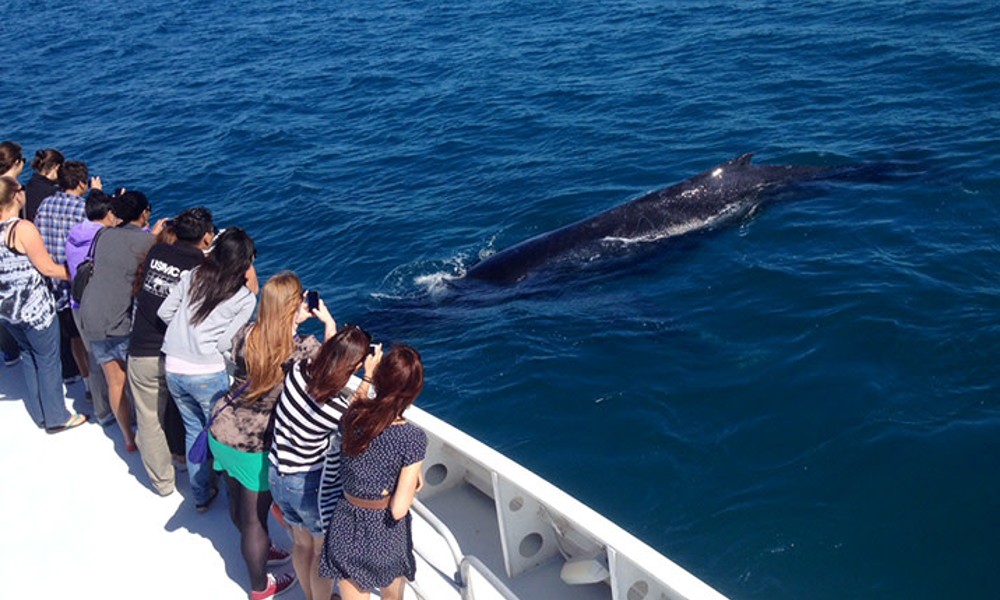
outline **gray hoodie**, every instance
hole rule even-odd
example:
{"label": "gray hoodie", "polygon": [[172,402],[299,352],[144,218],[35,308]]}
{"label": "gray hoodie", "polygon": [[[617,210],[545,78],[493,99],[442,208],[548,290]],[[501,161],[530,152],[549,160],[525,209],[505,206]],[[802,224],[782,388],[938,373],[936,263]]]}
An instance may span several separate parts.
{"label": "gray hoodie", "polygon": [[175,286],[157,311],[157,315],[168,324],[162,347],[163,354],[176,357],[187,362],[209,366],[218,366],[220,371],[226,370],[225,354],[230,350],[233,336],[252,316],[256,303],[256,296],[245,286],[239,289],[233,296],[222,302],[199,324],[191,325],[191,318],[194,312],[189,296],[192,276],[198,272],[198,268],[182,273],[179,283]]}

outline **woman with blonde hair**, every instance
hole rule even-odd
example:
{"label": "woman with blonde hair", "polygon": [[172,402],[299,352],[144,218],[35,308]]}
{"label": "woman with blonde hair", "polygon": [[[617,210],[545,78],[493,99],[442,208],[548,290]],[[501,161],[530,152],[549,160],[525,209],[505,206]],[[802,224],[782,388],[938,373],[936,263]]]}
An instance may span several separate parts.
{"label": "woman with blonde hair", "polygon": [[62,384],[62,372],[60,358],[59,328],[53,296],[45,277],[68,280],[69,276],[65,265],[56,264],[47,251],[37,228],[30,222],[17,218],[25,202],[24,188],[14,178],[0,176],[0,302],[0,321],[16,341],[22,352],[26,391],[24,401],[27,410],[37,426],[53,433],[73,428],[86,422],[86,416],[70,414],[66,407]]}
{"label": "woman with blonde hair", "polygon": [[[0,142],[0,177],[9,177],[16,183],[22,172],[25,163],[20,144],[9,140]],[[9,334],[4,326],[0,323],[0,348],[3,352],[4,363],[8,366],[12,366],[20,360],[20,348],[15,339]]]}
{"label": "woman with blonde hair", "polygon": [[257,321],[241,328],[233,338],[234,381],[227,396],[216,404],[209,432],[209,446],[214,457],[214,470],[221,471],[228,488],[231,518],[241,534],[241,549],[250,577],[252,600],[271,598],[295,583],[295,577],[287,574],[277,578],[266,573],[266,565],[287,561],[287,554],[274,548],[270,542],[267,525],[272,498],[268,481],[268,453],[273,435],[272,413],[282,391],[286,373],[293,362],[311,358],[318,352],[321,343],[312,336],[299,337],[296,333],[298,326],[310,317],[316,317],[325,325],[325,338],[330,339],[336,332],[336,323],[321,300],[317,309],[310,311],[303,297],[303,288],[295,272],[283,271],[272,277],[262,288]]}

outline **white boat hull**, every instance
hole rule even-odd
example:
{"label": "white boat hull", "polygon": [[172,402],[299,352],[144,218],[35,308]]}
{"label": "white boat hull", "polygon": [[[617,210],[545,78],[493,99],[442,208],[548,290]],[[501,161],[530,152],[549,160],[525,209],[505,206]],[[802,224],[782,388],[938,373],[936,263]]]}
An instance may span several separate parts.
{"label": "white boat hull", "polygon": [[[508,598],[648,600],[721,600],[723,595],[596,512],[532,472],[466,434],[414,406],[405,415],[428,434],[428,447],[424,467],[425,484],[414,510],[414,544],[418,559],[418,572],[413,590],[423,598]],[[439,519],[437,530],[431,522]]]}

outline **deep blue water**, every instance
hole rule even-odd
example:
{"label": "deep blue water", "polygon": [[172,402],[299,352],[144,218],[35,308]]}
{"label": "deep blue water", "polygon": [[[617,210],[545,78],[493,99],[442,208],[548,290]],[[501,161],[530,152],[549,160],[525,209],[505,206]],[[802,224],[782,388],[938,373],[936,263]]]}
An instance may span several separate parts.
{"label": "deep blue water", "polygon": [[[362,322],[381,339],[407,341],[423,351],[429,379],[420,404],[549,478],[733,598],[1000,598],[1000,483],[995,464],[1000,451],[997,354],[1000,349],[1000,155],[1000,17],[991,3],[965,1],[719,2],[712,1],[434,2],[388,0],[354,5],[258,0],[195,2],[13,0],[0,27],[5,49],[0,79],[0,137],[20,141],[29,153],[50,145],[88,163],[106,184],[147,191],[159,217],[199,203],[211,207],[222,224],[241,224],[257,239],[262,276],[290,267],[322,294],[340,321]],[[848,183],[767,207],[737,225],[538,276],[511,288],[455,292],[441,281],[485,254],[690,176],[749,150],[763,163],[828,164],[887,161],[907,165],[910,177],[879,184]]]}

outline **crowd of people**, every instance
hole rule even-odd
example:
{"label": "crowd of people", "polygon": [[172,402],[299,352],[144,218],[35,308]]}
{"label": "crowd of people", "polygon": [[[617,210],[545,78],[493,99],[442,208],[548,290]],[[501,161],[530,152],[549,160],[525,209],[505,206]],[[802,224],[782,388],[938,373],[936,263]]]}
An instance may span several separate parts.
{"label": "crowd of people", "polygon": [[[425,379],[419,353],[400,343],[386,352],[357,324],[339,327],[323,301],[307,294],[294,271],[281,271],[259,286],[254,263],[257,251],[252,236],[237,226],[218,231],[209,208],[193,207],[154,222],[152,205],[141,191],[120,189],[109,195],[83,162],[66,160],[55,148],[36,151],[27,185],[18,182],[27,163],[19,143],[0,142],[0,340],[8,366],[21,362],[25,381],[24,407],[37,427],[53,435],[87,424],[89,416],[68,411],[63,380],[68,364],[82,376],[94,421],[120,429],[126,452],[138,452],[153,490],[163,497],[175,492],[177,471],[186,470],[196,512],[207,512],[223,482],[249,576],[251,600],[271,598],[299,583],[307,600],[326,600],[339,594],[344,600],[367,598],[376,587],[384,599],[402,599],[404,583],[415,575],[409,509],[422,484],[421,468],[427,441],[424,433],[401,416],[420,394]],[[272,544],[267,523],[272,512],[290,529],[293,546],[289,554]],[[323,340],[297,333],[301,324],[314,317],[323,325]],[[290,560],[295,574],[273,575],[267,569]],[[207,460],[197,460],[202,434],[210,451]]]}

